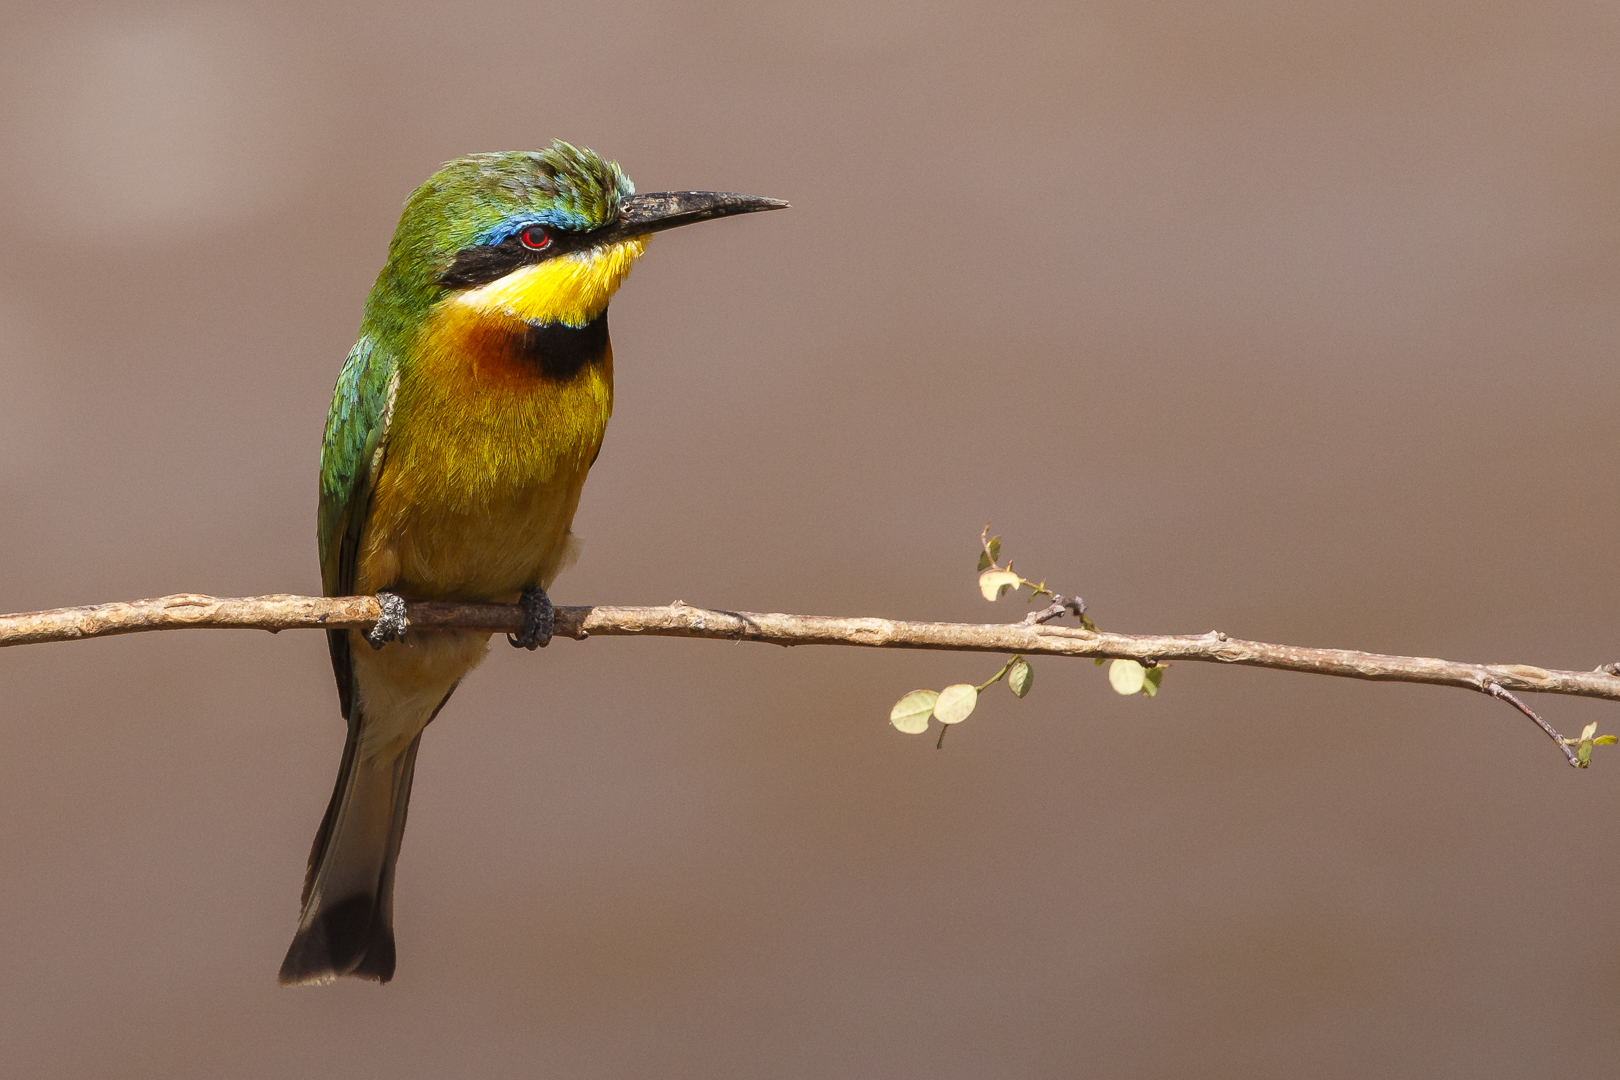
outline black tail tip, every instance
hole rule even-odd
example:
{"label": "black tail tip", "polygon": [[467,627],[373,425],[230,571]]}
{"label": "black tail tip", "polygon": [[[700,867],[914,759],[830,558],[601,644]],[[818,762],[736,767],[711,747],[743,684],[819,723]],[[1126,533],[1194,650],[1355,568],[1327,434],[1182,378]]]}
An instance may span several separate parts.
{"label": "black tail tip", "polygon": [[386,983],[394,976],[396,958],[394,936],[387,919],[380,916],[375,896],[357,894],[322,909],[299,930],[289,948],[278,975],[280,986],[319,985],[346,976]]}

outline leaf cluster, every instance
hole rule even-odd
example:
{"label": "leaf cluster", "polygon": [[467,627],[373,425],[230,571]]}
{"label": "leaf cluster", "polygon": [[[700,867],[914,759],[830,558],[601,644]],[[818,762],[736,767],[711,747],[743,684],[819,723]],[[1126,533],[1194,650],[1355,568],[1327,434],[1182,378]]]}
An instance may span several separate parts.
{"label": "leaf cluster", "polygon": [[[1033,668],[1022,655],[1014,655],[989,679],[979,684],[955,683],[940,690],[920,689],[906,694],[891,708],[890,723],[905,734],[923,734],[932,719],[941,723],[940,746],[946,730],[968,718],[977,707],[979,694],[1003,678],[1017,698],[1026,697],[1033,685]],[[981,547],[977,567],[979,592],[989,603],[1027,586],[1029,604],[1043,597],[1052,599],[1051,607],[1026,617],[1026,622],[1038,623],[1072,613],[1086,630],[1097,631],[1079,598],[1067,599],[1050,589],[1045,581],[1033,582],[1014,571],[1011,560],[1004,565],[1000,562],[1001,537],[990,537],[988,523],[981,534]],[[1163,679],[1163,666],[1146,666],[1134,660],[1115,659],[1109,671],[1110,684],[1119,694],[1155,696]]]}
{"label": "leaf cluster", "polygon": [[1587,725],[1578,739],[1563,739],[1564,745],[1576,747],[1577,767],[1588,768],[1593,748],[1598,745],[1613,745],[1620,742],[1620,737],[1612,734],[1596,735],[1597,726],[1595,722]]}

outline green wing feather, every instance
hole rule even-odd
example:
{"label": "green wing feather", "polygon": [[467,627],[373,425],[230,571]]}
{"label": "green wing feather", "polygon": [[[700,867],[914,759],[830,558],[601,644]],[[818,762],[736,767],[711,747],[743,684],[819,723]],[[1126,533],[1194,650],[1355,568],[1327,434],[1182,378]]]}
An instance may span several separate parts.
{"label": "green wing feather", "polygon": [[[386,350],[377,349],[369,336],[362,336],[349,354],[338,378],[324,433],[321,461],[318,537],[324,595],[350,595],[354,584],[355,563],[368,511],[373,485],[382,463],[398,373],[398,360]],[[348,631],[328,631],[328,638],[344,716],[349,717],[353,695]]]}

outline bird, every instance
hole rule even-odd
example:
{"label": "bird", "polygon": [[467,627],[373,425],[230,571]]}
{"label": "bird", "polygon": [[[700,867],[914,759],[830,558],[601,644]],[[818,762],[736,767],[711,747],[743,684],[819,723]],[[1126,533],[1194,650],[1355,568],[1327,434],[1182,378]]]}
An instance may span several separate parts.
{"label": "bird", "polygon": [[335,787],[310,853],[297,928],[278,975],[281,985],[319,984],[347,976],[387,983],[396,972],[392,891],[421,736],[465,676],[485,658],[490,632],[410,630],[404,601],[422,599],[520,603],[524,626],[510,644],[531,650],[548,644],[555,615],[546,591],[579,550],[570,528],[587,474],[598,456],[613,404],[613,356],[606,319],[609,302],[655,232],[715,218],[785,208],[782,200],[710,191],[639,193],[617,163],[560,140],[541,150],[471,154],[446,163],[408,197],[382,269],[365,302],[358,337],[338,376],[322,442],[317,538],[325,596],[376,595],[383,614],[371,631],[329,630],[328,645],[347,733]]}

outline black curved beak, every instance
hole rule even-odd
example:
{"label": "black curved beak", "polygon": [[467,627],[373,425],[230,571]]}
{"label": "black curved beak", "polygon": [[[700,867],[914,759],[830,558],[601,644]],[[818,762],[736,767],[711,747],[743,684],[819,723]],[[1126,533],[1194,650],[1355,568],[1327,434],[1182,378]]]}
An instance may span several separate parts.
{"label": "black curved beak", "polygon": [[644,235],[701,221],[727,216],[787,208],[790,204],[781,200],[731,193],[702,191],[679,191],[638,194],[622,201],[618,220],[597,234],[604,239],[615,240]]}

